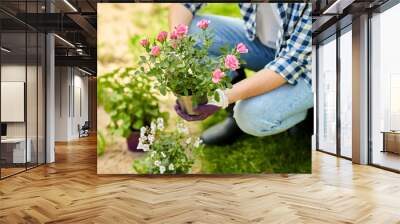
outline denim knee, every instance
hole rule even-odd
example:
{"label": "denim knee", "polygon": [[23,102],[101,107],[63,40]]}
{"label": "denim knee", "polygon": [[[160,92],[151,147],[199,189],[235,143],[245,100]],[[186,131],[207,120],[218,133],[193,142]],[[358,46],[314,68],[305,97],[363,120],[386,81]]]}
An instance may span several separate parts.
{"label": "denim knee", "polygon": [[234,117],[240,129],[246,133],[251,135],[260,137],[265,136],[272,135],[281,132],[285,131],[281,126],[282,122],[278,115],[274,114],[265,115],[262,109],[262,105],[251,99],[247,99],[249,100],[245,100],[237,102],[234,108]]}
{"label": "denim knee", "polygon": [[200,20],[200,16],[196,15],[197,16],[194,16],[190,25],[189,24],[189,29],[188,31],[190,34],[199,33],[201,32],[201,28],[200,30],[196,25],[199,20]]}

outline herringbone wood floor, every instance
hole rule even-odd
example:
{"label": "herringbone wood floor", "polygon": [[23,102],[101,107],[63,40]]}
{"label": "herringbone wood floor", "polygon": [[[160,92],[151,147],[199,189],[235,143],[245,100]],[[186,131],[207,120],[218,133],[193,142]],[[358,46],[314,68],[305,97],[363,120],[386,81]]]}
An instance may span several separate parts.
{"label": "herringbone wood floor", "polygon": [[156,178],[127,176],[96,176],[96,139],[92,137],[68,144],[58,144],[55,164],[40,167],[10,178],[0,181],[0,223],[107,223],[266,223],[400,223],[400,175],[381,170],[373,167],[353,165],[348,161],[317,152],[313,153],[313,175],[276,175],[213,177],[170,177]]}

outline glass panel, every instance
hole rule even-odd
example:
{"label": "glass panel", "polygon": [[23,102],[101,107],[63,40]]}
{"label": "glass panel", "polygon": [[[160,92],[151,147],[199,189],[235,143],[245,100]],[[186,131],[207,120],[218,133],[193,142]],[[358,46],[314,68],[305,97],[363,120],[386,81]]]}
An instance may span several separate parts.
{"label": "glass panel", "polygon": [[38,118],[37,120],[38,113],[38,109],[37,105],[38,101],[37,91],[38,67],[37,69],[38,57],[38,51],[37,47],[38,43],[38,37],[36,32],[28,32],[27,35],[28,40],[27,42],[28,46],[27,65],[27,97],[26,101],[27,105],[27,141],[28,145],[27,149],[31,151],[30,155],[31,157],[28,164],[28,168],[32,167],[37,165],[37,160],[38,156],[37,151],[38,150],[37,143],[37,136]]}
{"label": "glass panel", "polygon": [[336,41],[334,40],[322,45],[320,45],[318,49],[318,96],[318,113],[319,118],[318,127],[318,149],[332,153],[336,153]]}
{"label": "glass panel", "polygon": [[351,30],[340,37],[340,67],[341,71],[340,76],[340,104],[341,138],[341,155],[347,157],[352,158],[352,34]]}
{"label": "glass panel", "polygon": [[[27,91],[26,100],[27,108],[26,106],[27,116],[27,150],[31,151],[30,156],[31,157],[27,165],[28,168],[33,167],[37,165],[38,155],[37,139],[38,125],[38,110],[37,106],[38,102],[37,97],[38,99],[38,86],[37,88],[38,80],[38,66],[37,68],[38,60],[38,35],[36,31],[28,29],[27,32],[27,80],[26,85]],[[38,5],[36,0],[31,2],[27,2],[27,14],[38,13]],[[37,20],[37,16],[29,19],[32,20]],[[29,21],[35,23],[38,21]]]}
{"label": "glass panel", "polygon": [[372,75],[371,86],[372,90],[371,103],[371,119],[372,123],[371,127],[372,141],[372,163],[393,169],[400,170],[400,107],[399,103],[400,93],[400,69],[398,59],[398,52],[400,52],[400,45],[397,43],[400,38],[400,32],[393,27],[398,27],[398,21],[400,21],[400,3],[392,8],[380,14],[374,15],[371,21],[372,23]]}
{"label": "glass panel", "polygon": [[39,40],[38,44],[38,61],[38,89],[38,163],[41,164],[45,163],[45,126],[45,61],[46,57],[45,50],[45,35],[40,33],[38,36]]}
{"label": "glass panel", "polygon": [[[45,162],[45,71],[44,67],[45,63],[45,35],[36,31],[31,29],[23,23],[8,16],[7,14],[0,12],[0,22],[1,58],[0,62],[1,68],[1,104],[2,140],[0,146],[0,177],[3,178],[10,175]],[[28,1],[0,1],[0,7],[3,9],[17,16],[23,16],[23,13],[45,13],[45,0],[36,1]]]}
{"label": "glass panel", "polygon": [[8,50],[1,50],[2,57],[1,66],[1,120],[3,128],[2,139],[1,141],[2,177],[8,176],[21,171],[25,170],[26,161],[30,161],[31,150],[26,150],[26,126],[25,113],[26,69],[26,32],[17,32],[7,33],[3,32],[1,35],[1,43],[3,48]]}

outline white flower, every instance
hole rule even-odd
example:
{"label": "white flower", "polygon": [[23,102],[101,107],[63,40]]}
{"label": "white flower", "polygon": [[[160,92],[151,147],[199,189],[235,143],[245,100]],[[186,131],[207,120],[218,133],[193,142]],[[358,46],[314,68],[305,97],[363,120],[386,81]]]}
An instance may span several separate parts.
{"label": "white flower", "polygon": [[178,123],[177,125],[177,129],[179,133],[184,134],[188,134],[189,132],[188,128],[183,124],[182,123]]}
{"label": "white flower", "polygon": [[185,142],[188,146],[191,142],[191,137],[188,138],[188,140],[187,138]]}
{"label": "white flower", "polygon": [[149,145],[147,144],[143,144],[142,147],[143,151],[148,151],[149,149]]}
{"label": "white flower", "polygon": [[151,134],[153,134],[153,136],[156,132],[157,127],[155,123],[152,121],[151,124],[150,129],[151,127]]}
{"label": "white flower", "polygon": [[174,165],[171,163],[170,165],[169,163],[168,169],[171,171],[175,170],[174,169]]}
{"label": "white flower", "polygon": [[150,135],[148,136],[147,137],[147,138],[149,142],[150,145],[153,144],[154,140],[155,140],[154,135]]}
{"label": "white flower", "polygon": [[140,141],[137,147],[137,149],[142,149],[144,151],[148,151],[149,149],[149,145],[148,144],[144,144],[141,142]]}
{"label": "white flower", "polygon": [[164,152],[161,152],[162,157],[165,158],[166,158],[166,156]]}
{"label": "white flower", "polygon": [[154,162],[155,167],[156,166],[160,166],[161,165],[161,161],[157,160]]}
{"label": "white flower", "polygon": [[194,74],[193,73],[191,69],[190,67],[188,70],[189,75],[190,74]]}
{"label": "white flower", "polygon": [[164,122],[163,118],[159,117],[161,118],[157,118],[157,128],[161,130],[164,129]]}
{"label": "white flower", "polygon": [[141,136],[143,137],[139,137],[139,143],[145,144],[145,142],[147,139],[147,137],[145,136]]}
{"label": "white flower", "polygon": [[141,127],[140,132],[140,137],[145,137],[145,136],[147,129],[146,127]]}
{"label": "white flower", "polygon": [[197,138],[193,145],[196,149],[197,148],[201,145],[199,144],[202,144],[202,140],[199,138]]}
{"label": "white flower", "polygon": [[160,174],[163,174],[165,172],[166,168],[164,166],[160,166],[159,168],[160,172]]}

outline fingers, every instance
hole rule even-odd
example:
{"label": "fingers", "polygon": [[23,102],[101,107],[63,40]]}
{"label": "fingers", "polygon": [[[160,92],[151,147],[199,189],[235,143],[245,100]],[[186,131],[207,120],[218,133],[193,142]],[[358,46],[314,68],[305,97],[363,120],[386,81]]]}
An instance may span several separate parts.
{"label": "fingers", "polygon": [[200,114],[206,113],[208,110],[208,109],[207,105],[200,105],[195,108],[193,108],[193,111]]}
{"label": "fingers", "polygon": [[202,116],[200,115],[191,116],[189,115],[186,120],[189,121],[198,121],[206,119]]}
{"label": "fingers", "polygon": [[196,108],[194,108],[194,111],[201,114],[207,114],[209,115],[220,109],[221,108],[215,105],[209,104],[205,104],[207,105],[201,105]]}
{"label": "fingers", "polygon": [[185,117],[188,115],[183,112],[178,104],[176,104],[174,108],[177,114],[181,117],[185,119]]}
{"label": "fingers", "polygon": [[207,104],[205,105],[200,105],[193,109],[194,112],[202,114],[202,113],[206,113],[207,112],[209,108]]}
{"label": "fingers", "polygon": [[179,105],[177,103],[174,108],[177,114],[182,118],[187,121],[196,121],[205,119],[200,115],[194,116],[189,115],[182,111]]}

